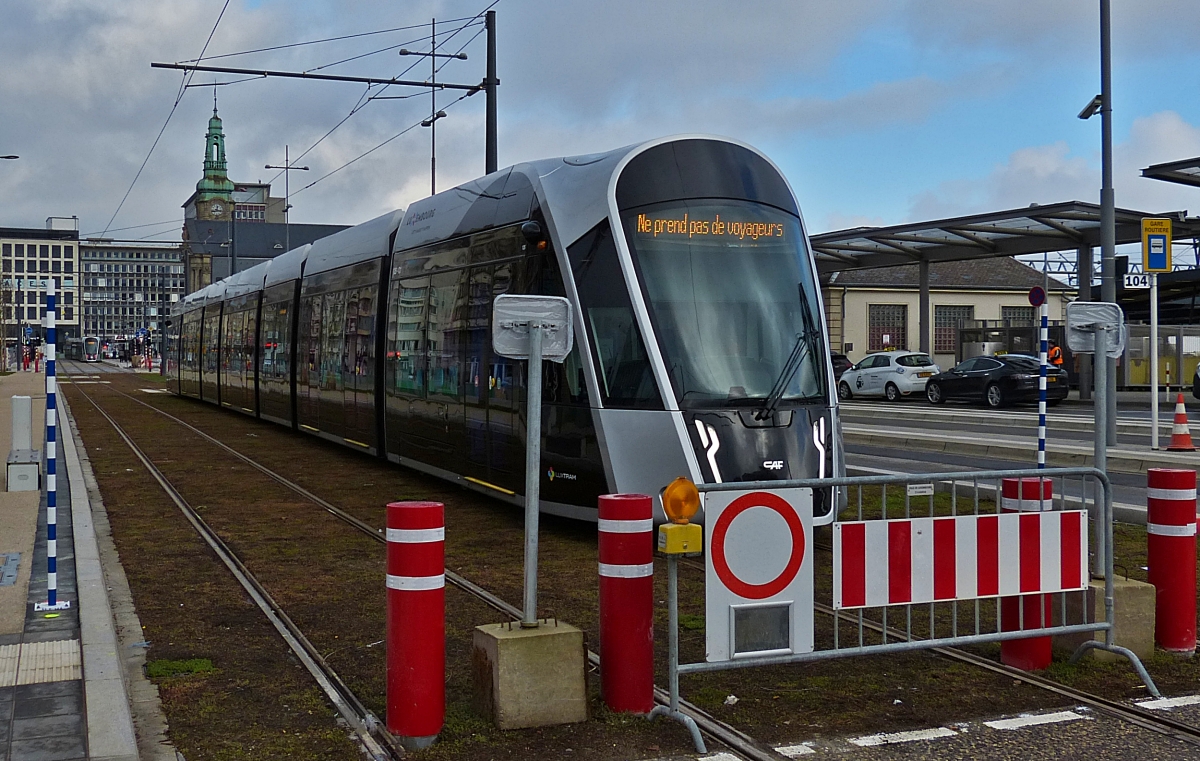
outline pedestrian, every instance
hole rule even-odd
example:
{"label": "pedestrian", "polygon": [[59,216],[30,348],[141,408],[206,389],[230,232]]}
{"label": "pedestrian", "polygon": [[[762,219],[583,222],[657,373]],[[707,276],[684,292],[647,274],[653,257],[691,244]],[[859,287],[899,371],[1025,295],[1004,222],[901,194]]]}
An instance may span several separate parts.
{"label": "pedestrian", "polygon": [[1048,362],[1057,368],[1061,369],[1064,362],[1063,354],[1062,350],[1055,341],[1049,341]]}

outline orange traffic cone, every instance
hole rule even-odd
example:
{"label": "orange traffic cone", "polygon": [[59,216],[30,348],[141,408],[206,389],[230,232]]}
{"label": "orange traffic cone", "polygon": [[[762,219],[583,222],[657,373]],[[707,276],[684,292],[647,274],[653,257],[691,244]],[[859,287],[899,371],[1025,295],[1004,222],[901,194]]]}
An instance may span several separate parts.
{"label": "orange traffic cone", "polygon": [[1195,447],[1192,443],[1184,401],[1184,393],[1178,393],[1174,416],[1171,440],[1167,448],[1168,451],[1195,451]]}

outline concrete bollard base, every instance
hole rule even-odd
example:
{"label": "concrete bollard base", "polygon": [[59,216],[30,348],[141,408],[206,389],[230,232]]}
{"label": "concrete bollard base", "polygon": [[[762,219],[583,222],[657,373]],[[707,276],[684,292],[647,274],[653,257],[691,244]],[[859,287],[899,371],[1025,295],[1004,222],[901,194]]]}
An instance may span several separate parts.
{"label": "concrete bollard base", "polygon": [[[1153,656],[1155,652],[1155,587],[1146,583],[1117,577],[1114,582],[1115,631],[1114,636],[1115,644],[1127,648],[1144,660]],[[1087,596],[1088,612],[1086,621],[1104,621],[1104,581],[1094,579],[1089,585]],[[1093,638],[1084,634],[1054,636],[1054,647],[1072,651],[1088,639],[1103,641],[1103,633],[1098,633]],[[1074,624],[1080,621],[1079,594],[1068,596],[1067,611],[1067,621]],[[1122,656],[1102,650],[1092,649],[1088,655],[1102,661],[1125,661]],[[1060,604],[1056,598],[1053,605],[1053,612],[1057,624],[1061,614]]]}
{"label": "concrete bollard base", "polygon": [[474,630],[472,659],[475,709],[503,730],[548,726],[586,721],[588,717],[586,677],[586,650],[583,632],[575,627],[550,619],[543,619],[537,628],[522,629],[517,622],[479,626]]}

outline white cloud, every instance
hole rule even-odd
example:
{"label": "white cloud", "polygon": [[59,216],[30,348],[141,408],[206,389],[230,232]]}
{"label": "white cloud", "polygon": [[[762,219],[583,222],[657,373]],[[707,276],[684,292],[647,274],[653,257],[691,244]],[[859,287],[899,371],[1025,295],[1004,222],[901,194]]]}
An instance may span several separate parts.
{"label": "white cloud", "polygon": [[[1071,154],[1065,141],[1048,145],[1028,147],[1016,151],[984,177],[953,179],[911,198],[909,218],[916,221],[1028,206],[1032,203],[1045,204],[1075,200],[1098,203],[1101,174],[1098,155],[1085,157]],[[1179,210],[1190,206],[1193,214],[1200,210],[1200,189],[1143,178],[1139,172],[1148,165],[1200,156],[1200,128],[1189,124],[1175,112],[1165,111],[1135,120],[1127,141],[1114,146],[1113,183],[1116,202],[1119,207],[1151,212]]]}

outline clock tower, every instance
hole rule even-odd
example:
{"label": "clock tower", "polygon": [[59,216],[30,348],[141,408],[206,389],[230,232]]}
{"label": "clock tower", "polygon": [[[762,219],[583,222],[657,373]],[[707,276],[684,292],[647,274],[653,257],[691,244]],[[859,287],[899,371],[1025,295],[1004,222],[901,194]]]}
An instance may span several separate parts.
{"label": "clock tower", "polygon": [[196,217],[201,220],[227,221],[232,219],[234,186],[227,175],[227,166],[224,137],[221,120],[217,113],[216,103],[214,98],[214,111],[209,121],[206,142],[204,169],[204,176],[197,184],[194,199]]}

